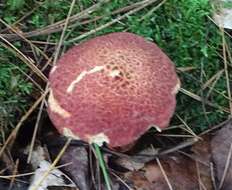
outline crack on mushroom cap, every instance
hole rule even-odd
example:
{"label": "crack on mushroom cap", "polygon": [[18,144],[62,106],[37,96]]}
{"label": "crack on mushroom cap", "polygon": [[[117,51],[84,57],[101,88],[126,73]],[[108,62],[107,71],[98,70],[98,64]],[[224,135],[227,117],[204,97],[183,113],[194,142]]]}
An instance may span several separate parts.
{"label": "crack on mushroom cap", "polygon": [[63,135],[67,137],[69,137],[76,140],[80,140],[80,138],[72,132],[70,128],[64,127],[63,130]]}
{"label": "crack on mushroom cap", "polygon": [[148,127],[149,129],[152,128],[156,129],[156,132],[157,130],[160,134],[162,132],[162,128],[154,124],[150,124]]}
{"label": "crack on mushroom cap", "polygon": [[162,130],[159,126],[155,125],[153,125],[155,129],[159,132],[162,132]]}
{"label": "crack on mushroom cap", "polygon": [[54,73],[57,68],[56,64],[55,66],[53,66],[50,72],[50,74]]}
{"label": "crack on mushroom cap", "polygon": [[109,76],[113,78],[118,77],[116,76],[120,76],[120,70],[111,70],[113,71],[109,72]]}
{"label": "crack on mushroom cap", "polygon": [[99,133],[95,135],[86,135],[87,138],[89,143],[90,144],[94,143],[98,145],[98,146],[102,146],[104,142],[108,144],[110,143],[108,142],[110,142],[108,137],[103,133]]}
{"label": "crack on mushroom cap", "polygon": [[76,84],[80,82],[86,75],[92,74],[100,71],[104,69],[106,67],[104,66],[95,66],[95,67],[88,71],[85,70],[83,71],[71,82],[66,91],[67,93],[71,93],[74,89]]}
{"label": "crack on mushroom cap", "polygon": [[180,80],[178,79],[177,83],[173,89],[172,90],[171,94],[177,94],[181,86]]}
{"label": "crack on mushroom cap", "polygon": [[66,118],[70,117],[71,115],[69,112],[62,108],[54,97],[53,92],[54,91],[50,90],[50,94],[48,99],[48,103],[51,110],[51,111],[56,113],[60,115],[61,117]]}

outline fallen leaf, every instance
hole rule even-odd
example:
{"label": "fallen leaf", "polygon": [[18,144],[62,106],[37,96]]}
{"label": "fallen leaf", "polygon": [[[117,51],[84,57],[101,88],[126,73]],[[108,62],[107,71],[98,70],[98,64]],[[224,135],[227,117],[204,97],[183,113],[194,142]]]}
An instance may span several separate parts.
{"label": "fallen leaf", "polygon": [[[223,175],[223,173],[226,173],[223,184],[221,184],[221,188],[224,190],[231,190],[232,184],[232,159],[228,160],[229,156],[231,152],[232,138],[232,120],[229,121],[229,122],[225,124],[222,128],[215,133],[215,135],[212,139],[211,144],[212,155],[214,164],[216,170],[215,175],[216,173],[216,178],[217,185],[219,188]],[[228,163],[228,167],[227,168],[225,167],[227,163]],[[225,172],[225,168],[228,169]]]}
{"label": "fallen leaf", "polygon": [[[118,157],[118,158],[114,160],[115,164],[128,170],[132,171],[136,171],[144,167],[145,163],[147,163],[154,159],[155,158],[151,156],[158,153],[158,151],[151,147],[149,147],[147,148],[137,152],[133,155],[131,155],[127,157]],[[151,155],[149,156],[144,156],[146,155]]]}
{"label": "fallen leaf", "polygon": [[146,178],[144,174],[144,172],[140,171],[136,171],[132,172],[129,172],[125,174],[125,179],[124,179],[127,184],[133,186],[132,190],[133,189],[138,190],[151,190],[150,188],[150,184],[148,180]]}
{"label": "fallen leaf", "polygon": [[89,184],[90,184],[89,179],[89,166],[88,153],[85,147],[73,146],[69,146],[71,147],[68,147],[65,153],[61,158],[60,163],[62,164],[71,163],[63,168],[63,169],[72,179],[78,186],[81,189],[86,190],[90,189]]}
{"label": "fallen leaf", "polygon": [[[88,153],[86,149],[81,142],[82,141],[72,141],[71,143],[61,158],[59,162],[60,165],[67,164],[66,166],[62,167],[62,171],[63,171],[72,179],[79,189],[89,190],[90,188],[90,182],[91,180],[89,168],[89,157]],[[45,141],[52,158],[54,159],[57,155],[62,147],[65,141],[65,138],[56,133],[48,133],[46,136],[46,141]]]}
{"label": "fallen leaf", "polygon": [[201,140],[199,140],[196,144],[195,143],[191,149],[194,153],[195,154],[191,155],[192,159],[196,160],[195,161],[197,171],[198,179],[199,186],[203,189],[213,189],[213,187],[211,175],[211,166],[210,168],[211,162],[211,148],[210,141],[211,139],[209,135],[204,135]]}
{"label": "fallen leaf", "polygon": [[52,170],[50,172],[46,178],[40,183],[42,184],[38,184],[45,174],[49,169],[51,166],[52,165],[48,162],[44,160],[42,161],[41,161],[38,169],[36,170],[32,180],[29,188],[27,189],[30,190],[31,190],[37,187],[37,190],[48,190],[48,187],[51,186],[58,186],[77,187],[72,182],[65,177],[64,173],[59,170],[55,168]]}
{"label": "fallen leaf", "polygon": [[179,154],[174,154],[176,155],[167,156],[167,158],[159,159],[163,169],[158,165],[156,161],[153,161],[148,164],[146,164],[144,168],[136,172],[129,172],[125,175],[126,179],[125,180],[132,183],[137,190],[165,190],[169,189],[168,183],[164,176],[165,174],[170,184],[173,189],[189,190],[195,190],[199,188],[198,183],[197,172],[194,161],[186,157]]}

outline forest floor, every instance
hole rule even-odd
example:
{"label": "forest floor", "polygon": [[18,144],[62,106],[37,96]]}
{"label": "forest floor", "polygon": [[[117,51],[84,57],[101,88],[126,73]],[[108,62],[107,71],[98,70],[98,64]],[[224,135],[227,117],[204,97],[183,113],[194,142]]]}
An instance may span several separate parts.
{"label": "forest floor", "polygon": [[[181,82],[181,88],[177,96],[177,107],[169,127],[161,133],[151,130],[140,139],[133,149],[126,153],[122,153],[103,147],[101,151],[105,158],[108,180],[113,189],[189,189],[229,189],[231,184],[232,172],[230,161],[232,152],[232,143],[230,138],[232,129],[232,125],[229,119],[232,113],[232,102],[231,96],[232,80],[231,30],[220,27],[215,23],[214,16],[224,8],[231,9],[232,5],[230,1],[223,3],[205,0],[107,0],[79,0],[75,1],[63,0],[54,1],[48,0],[41,1],[29,0],[8,0],[0,3],[0,139],[1,143],[0,156],[0,187],[9,187],[13,189],[26,189],[32,184],[36,174],[45,176],[44,171],[38,174],[36,168],[47,168],[48,174],[55,171],[57,176],[70,176],[65,180],[61,177],[55,180],[62,189],[104,189],[105,182],[100,171],[98,162],[94,159],[96,150],[82,142],[73,141],[62,157],[59,152],[64,149],[65,139],[57,134],[47,115],[47,93],[48,74],[54,61],[68,49],[74,45],[103,34],[125,31],[134,33],[156,43],[170,58],[175,64],[177,72]],[[43,155],[40,161],[35,161],[39,154]],[[62,170],[54,170],[58,163]],[[66,163],[74,163],[75,167]],[[30,189],[36,189],[36,185]]]}

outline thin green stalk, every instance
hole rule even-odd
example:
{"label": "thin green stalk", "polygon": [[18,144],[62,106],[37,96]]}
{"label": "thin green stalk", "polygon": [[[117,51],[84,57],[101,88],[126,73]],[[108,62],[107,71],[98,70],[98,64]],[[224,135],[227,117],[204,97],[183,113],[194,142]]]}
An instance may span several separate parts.
{"label": "thin green stalk", "polygon": [[106,169],[104,160],[102,154],[98,145],[94,143],[93,145],[95,150],[98,161],[99,161],[100,167],[102,171],[103,175],[107,188],[107,190],[111,190],[110,182],[107,170]]}

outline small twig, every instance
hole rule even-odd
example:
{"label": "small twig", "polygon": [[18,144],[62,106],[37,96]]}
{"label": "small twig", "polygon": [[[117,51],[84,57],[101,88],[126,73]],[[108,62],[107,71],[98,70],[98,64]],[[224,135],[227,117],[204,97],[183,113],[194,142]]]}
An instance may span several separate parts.
{"label": "small twig", "polygon": [[231,121],[232,121],[230,117],[229,119],[228,119],[225,121],[213,127],[206,130],[199,134],[199,136],[204,136],[206,134],[211,132],[224,126],[231,123],[232,125]]}
{"label": "small twig", "polygon": [[37,190],[49,174],[55,167],[59,161],[60,159],[63,155],[69,145],[71,141],[71,138],[69,138],[66,143],[61,150],[53,162],[49,168],[40,179],[41,180],[38,180],[37,184],[36,184],[30,189],[33,190]]}
{"label": "small twig", "polygon": [[[232,65],[232,58],[231,51],[227,43],[224,45],[226,46],[226,50],[228,55],[229,63],[230,61],[230,66],[232,66],[231,63]],[[229,64],[228,63],[228,65],[229,65]]]}
{"label": "small twig", "polygon": [[224,69],[220,71],[222,71],[223,72],[218,71],[220,72],[216,77],[214,81],[211,86],[206,86],[209,87],[209,90],[206,95],[206,99],[208,99],[212,92],[213,91],[220,94],[221,95],[227,99],[229,98],[227,97],[222,93],[218,92],[219,91],[215,89],[215,87],[217,83],[221,77],[224,71]]}
{"label": "small twig", "polygon": [[158,6],[153,7],[150,11],[140,18],[139,21],[141,21],[152,15],[153,13],[154,12],[164,4],[167,0],[165,0],[161,1],[158,5]]}
{"label": "small twig", "polygon": [[56,63],[58,58],[61,46],[64,38],[65,32],[67,28],[69,21],[73,8],[75,4],[75,0],[73,0],[70,7],[67,17],[65,21],[64,27],[60,38],[59,43],[56,50],[56,53],[53,60],[53,65]]}
{"label": "small twig", "polygon": [[[45,35],[50,34],[56,32],[62,31],[63,28],[65,24],[65,20],[62,20],[47,26],[41,29],[40,29],[33,31],[28,32],[21,34],[26,38],[33,37],[41,35]],[[91,14],[94,11],[101,7],[103,3],[105,3],[109,1],[110,0],[100,0],[99,2],[84,10],[74,15],[70,18],[70,22],[73,23],[77,22],[81,19],[85,18]],[[9,40],[17,40],[19,39],[17,35],[13,34],[2,34],[3,36]]]}
{"label": "small twig", "polygon": [[35,40],[31,40],[31,42],[35,44],[48,45],[56,46],[58,44],[56,42],[42,41]]}
{"label": "small twig", "polygon": [[122,178],[113,172],[111,172],[113,176],[115,176],[125,187],[129,190],[135,190],[133,189],[124,181],[122,180],[124,179],[120,179]]}
{"label": "small twig", "polygon": [[34,146],[36,138],[37,133],[39,126],[39,122],[41,118],[42,113],[44,105],[45,105],[45,101],[46,101],[45,97],[44,97],[41,103],[38,115],[37,116],[37,117],[34,130],[33,133],[32,139],[30,145],[29,152],[28,156],[27,163],[30,163],[31,159]]}
{"label": "small twig", "polygon": [[[92,152],[94,152],[94,150],[92,146],[90,145],[88,145],[89,149],[88,147],[89,159],[90,174],[93,185],[96,186],[97,182],[96,184],[96,180],[94,174],[93,158],[93,156]],[[75,143],[75,140],[74,141]]]}
{"label": "small twig", "polygon": [[224,71],[224,69],[223,69],[219,71],[215,74],[208,80],[202,85],[202,90],[206,90],[205,89],[210,86],[210,84],[212,84],[214,80],[215,80],[221,76]]}
{"label": "small twig", "polygon": [[156,134],[156,136],[170,137],[178,138],[182,137],[187,138],[193,138],[193,137],[196,138],[200,138],[196,136],[197,137],[192,136],[194,135],[189,135],[175,134],[158,134],[160,133]]}
{"label": "small twig", "polygon": [[67,42],[67,44],[76,42],[93,34],[110,26],[114,24],[131,15],[139,11],[152,4],[156,2],[158,0],[144,0],[142,5],[141,6],[134,9],[128,12],[123,15],[116,17],[118,18],[113,19],[109,22],[100,26],[99,27],[89,31],[90,32],[87,32],[77,37],[65,42],[66,44]]}
{"label": "small twig", "polygon": [[194,144],[200,139],[197,138],[193,138],[191,139],[184,141],[186,142],[181,143],[176,146],[166,150],[159,152],[158,153],[159,157],[160,156],[172,153],[173,152],[175,152],[181,149],[185,148]]}
{"label": "small twig", "polygon": [[196,164],[197,176],[198,180],[199,190],[202,190],[201,181],[200,173],[199,169],[199,165],[197,161],[194,163]]}
{"label": "small twig", "polygon": [[0,156],[1,158],[2,154],[5,150],[8,145],[12,139],[16,137],[18,132],[21,127],[23,123],[30,115],[40,103],[47,94],[48,92],[48,90],[44,92],[36,101],[25,114],[20,120],[16,126],[12,131],[3,145],[0,150]]}
{"label": "small twig", "polygon": [[197,138],[201,138],[199,137],[198,137],[188,125],[178,114],[175,114],[178,119],[183,123],[181,124],[185,124],[184,125],[187,129],[187,131],[195,137]]}
{"label": "small twig", "polygon": [[67,40],[69,36],[77,26],[85,25],[90,23],[95,22],[107,16],[114,16],[114,15],[126,12],[132,10],[137,7],[141,6],[144,3],[141,1],[139,2],[134,3],[131,5],[129,5],[122,8],[116,9],[118,10],[113,11],[106,15],[101,16],[97,16],[92,19],[86,20],[84,20],[80,22],[75,23],[68,28],[72,28],[65,37],[64,40],[65,41]]}
{"label": "small twig", "polygon": [[221,180],[219,184],[219,186],[218,190],[221,190],[223,186],[226,176],[228,172],[229,167],[231,162],[232,150],[232,144],[231,142],[230,146],[227,158],[225,165],[225,166]]}
{"label": "small twig", "polygon": [[[8,175],[0,175],[0,179],[4,179],[11,180],[11,178],[18,178],[28,176],[34,175],[35,174],[35,170],[34,172],[22,173],[23,174]],[[63,164],[55,167],[55,169],[57,169],[73,164],[71,163],[65,163],[67,164]],[[2,172],[0,172],[0,173],[4,173]]]}
{"label": "small twig", "polygon": [[[19,159],[17,159],[15,163],[14,168],[13,175],[16,175],[18,172]],[[10,181],[9,190],[11,190],[15,181],[15,177],[12,177]]]}
{"label": "small twig", "polygon": [[199,190],[207,190],[207,189],[203,182],[201,178],[201,174],[198,161],[196,159],[195,164],[196,162],[196,167],[198,180]]}
{"label": "small twig", "polygon": [[218,190],[217,189],[216,183],[215,176],[214,166],[212,162],[210,162],[210,167],[211,179],[214,190]]}
{"label": "small twig", "polygon": [[211,125],[210,122],[210,121],[207,115],[207,110],[205,100],[208,100],[205,97],[205,95],[202,87],[203,85],[203,80],[205,79],[203,79],[206,75],[205,71],[204,70],[204,58],[205,57],[201,58],[200,65],[201,65],[200,80],[200,87],[199,91],[200,95],[201,96],[203,101],[202,102],[202,108],[205,119],[209,127]]}
{"label": "small twig", "polygon": [[[28,43],[31,47],[35,48],[44,58],[48,60],[49,59],[47,55],[39,48],[35,45],[29,40],[24,37],[21,33],[16,30],[11,26],[5,22],[5,21],[0,18],[0,22],[2,23],[8,28],[12,31],[18,36]],[[3,37],[5,36],[3,35],[2,35]]]}
{"label": "small twig", "polygon": [[131,159],[137,162],[139,162],[139,158],[141,157],[145,157],[150,159],[151,160],[156,158],[159,157],[175,152],[185,148],[191,146],[196,143],[199,139],[195,138],[191,138],[193,139],[189,139],[173,147],[169,148],[168,149],[155,152],[155,150],[153,154],[137,154],[133,156],[129,157],[129,159]]}
{"label": "small twig", "polygon": [[[226,45],[225,45],[226,43],[224,33],[224,28],[220,28],[222,36],[223,53],[224,68],[226,80],[227,89],[227,93],[230,100],[231,99],[231,94],[230,83],[228,71],[227,59],[226,50]],[[232,102],[230,101],[229,102],[230,111],[231,117],[232,115]]]}
{"label": "small twig", "polygon": [[[203,101],[201,97],[183,88],[179,88],[181,89],[179,91],[186,95],[187,95],[192,98],[200,102],[201,102]],[[227,113],[230,113],[230,110],[227,108],[221,107],[223,106],[216,105],[209,101],[205,100],[205,104],[206,104],[210,106],[221,110]]]}
{"label": "small twig", "polygon": [[192,66],[188,66],[190,67],[178,67],[176,68],[177,72],[184,72],[182,73],[186,72],[191,71],[196,69],[196,67]]}
{"label": "small twig", "polygon": [[199,157],[193,154],[189,153],[188,153],[183,150],[182,152],[182,150],[179,150],[176,152],[182,154],[180,155],[184,155],[184,156],[189,158],[195,162],[197,162],[204,166],[206,166],[208,169],[209,165],[207,162],[206,162],[198,158]]}
{"label": "small twig", "polygon": [[156,157],[156,161],[162,173],[164,178],[167,183],[168,186],[170,190],[174,190],[171,184],[165,171],[158,157],[157,159]]}
{"label": "small twig", "polygon": [[[9,50],[10,50],[18,56],[22,61],[28,65],[28,67],[30,67],[32,71],[36,73],[39,77],[45,81],[47,81],[48,80],[46,76],[36,67],[32,61],[17,48],[11,43],[3,37],[0,34],[0,39],[2,39],[8,46]],[[6,47],[4,43],[2,43],[5,47]]]}
{"label": "small twig", "polygon": [[26,78],[30,80],[43,94],[44,91],[40,85],[40,84],[37,83],[32,77],[22,70],[19,66],[15,65],[14,65],[16,69],[18,69],[22,74],[26,76]]}

